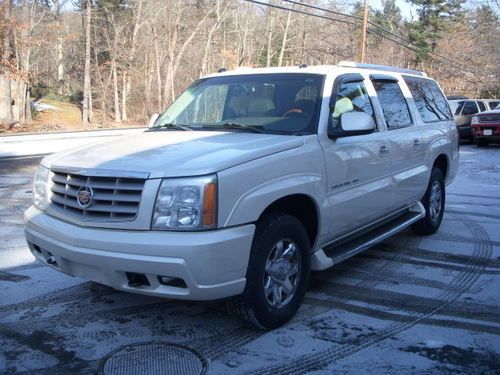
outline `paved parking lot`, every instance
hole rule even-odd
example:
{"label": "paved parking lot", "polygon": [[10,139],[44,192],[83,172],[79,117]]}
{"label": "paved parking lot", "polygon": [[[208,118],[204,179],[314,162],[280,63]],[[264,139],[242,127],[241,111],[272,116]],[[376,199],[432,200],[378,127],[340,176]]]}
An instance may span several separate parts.
{"label": "paved parking lot", "polygon": [[124,374],[148,370],[169,374],[300,374],[363,373],[380,374],[423,373],[499,373],[500,362],[500,147],[479,148],[465,144],[461,149],[460,173],[455,182],[448,189],[445,217],[439,233],[429,237],[419,237],[407,231],[327,271],[314,274],[305,302],[294,320],[281,329],[266,333],[245,328],[226,313],[223,302],[200,303],[165,300],[126,293],[59,273],[34,261],[25,244],[21,214],[30,204],[31,177],[40,158],[30,158],[0,161],[0,373],[58,374],[87,373]]}

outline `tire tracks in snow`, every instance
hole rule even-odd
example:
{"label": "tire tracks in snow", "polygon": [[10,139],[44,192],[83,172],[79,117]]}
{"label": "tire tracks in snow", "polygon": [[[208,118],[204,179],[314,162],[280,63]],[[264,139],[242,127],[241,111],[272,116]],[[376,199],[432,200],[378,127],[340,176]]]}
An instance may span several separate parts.
{"label": "tire tracks in snow", "polygon": [[303,374],[315,370],[321,369],[336,361],[340,360],[383,341],[399,333],[407,330],[431,317],[456,300],[473,286],[482,273],[492,255],[493,249],[487,232],[478,224],[472,221],[463,220],[467,227],[471,230],[474,240],[474,249],[472,255],[483,260],[483,264],[472,264],[459,273],[451,282],[448,290],[442,292],[438,297],[441,301],[424,313],[415,313],[410,316],[412,320],[392,323],[387,327],[374,333],[359,337],[345,344],[334,344],[329,348],[316,353],[301,356],[295,359],[288,360],[283,364],[276,365],[250,372],[257,375],[276,375]]}

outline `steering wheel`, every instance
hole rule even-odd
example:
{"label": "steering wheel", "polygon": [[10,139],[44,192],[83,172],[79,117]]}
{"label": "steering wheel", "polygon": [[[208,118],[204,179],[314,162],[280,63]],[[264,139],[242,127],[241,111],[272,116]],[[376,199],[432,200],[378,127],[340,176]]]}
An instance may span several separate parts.
{"label": "steering wheel", "polygon": [[306,118],[308,117],[307,114],[305,114],[303,110],[299,108],[293,108],[288,110],[281,116],[284,117],[291,117],[302,118]]}

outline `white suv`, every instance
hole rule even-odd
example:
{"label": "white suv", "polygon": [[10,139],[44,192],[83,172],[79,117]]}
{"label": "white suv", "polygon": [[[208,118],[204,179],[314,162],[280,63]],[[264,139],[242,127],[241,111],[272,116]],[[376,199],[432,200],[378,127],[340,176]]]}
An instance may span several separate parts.
{"label": "white suv", "polygon": [[163,114],[154,116],[150,129],[143,133],[45,157],[34,179],[34,204],[25,212],[25,234],[31,251],[39,260],[57,270],[126,291],[178,299],[210,300],[228,297],[229,309],[246,323],[268,330],[287,322],[296,313],[306,291],[310,270],[325,270],[410,225],[419,233],[430,234],[437,230],[444,214],[445,186],[455,178],[458,161],[458,136],[447,101],[436,82],[419,72],[380,66],[345,63],[333,66],[225,70],[194,82]]}

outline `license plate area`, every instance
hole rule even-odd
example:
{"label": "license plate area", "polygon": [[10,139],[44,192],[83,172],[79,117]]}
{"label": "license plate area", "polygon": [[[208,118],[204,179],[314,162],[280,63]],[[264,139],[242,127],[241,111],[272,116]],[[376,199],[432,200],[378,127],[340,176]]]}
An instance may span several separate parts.
{"label": "license plate area", "polygon": [[483,135],[487,136],[491,136],[492,134],[492,129],[484,129],[483,131]]}

